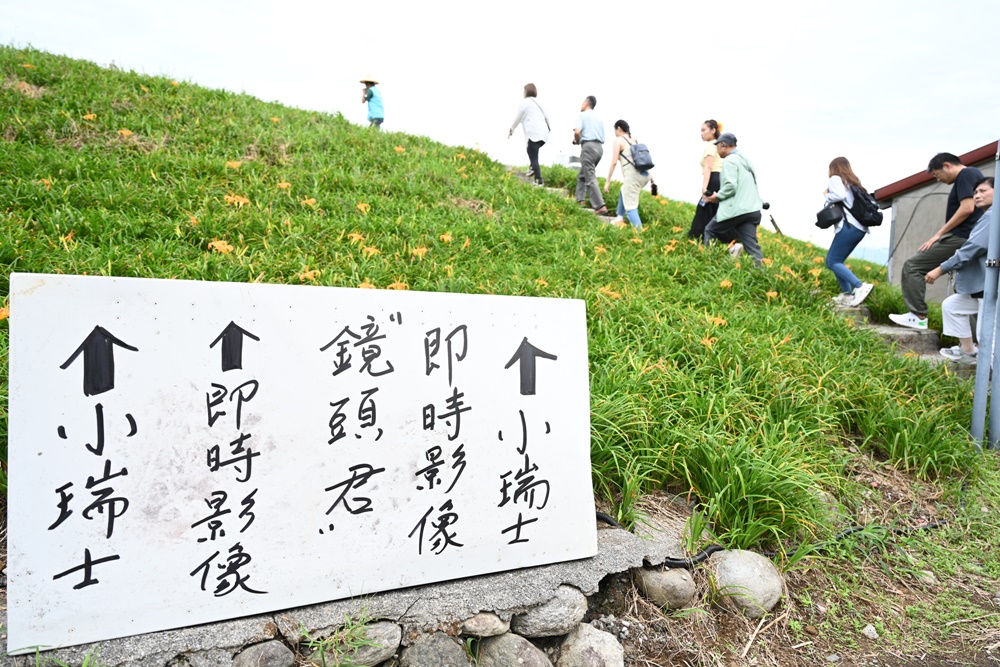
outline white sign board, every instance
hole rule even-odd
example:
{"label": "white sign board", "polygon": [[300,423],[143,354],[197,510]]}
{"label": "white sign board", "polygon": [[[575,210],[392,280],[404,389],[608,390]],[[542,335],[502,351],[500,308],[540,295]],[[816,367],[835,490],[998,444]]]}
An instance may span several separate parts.
{"label": "white sign board", "polygon": [[588,365],[584,302],[576,300],[95,277],[16,274],[11,277],[9,483],[9,650],[76,644],[208,622],[449,579],[594,556],[597,549],[591,486]]}

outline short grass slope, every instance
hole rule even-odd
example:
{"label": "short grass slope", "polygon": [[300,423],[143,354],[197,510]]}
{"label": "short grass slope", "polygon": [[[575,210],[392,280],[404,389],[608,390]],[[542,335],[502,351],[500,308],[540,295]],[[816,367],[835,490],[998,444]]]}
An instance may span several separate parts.
{"label": "short grass slope", "polygon": [[[636,500],[645,492],[661,489],[688,497],[712,527],[714,538],[731,547],[789,549],[802,540],[814,544],[849,523],[882,520],[907,525],[941,516],[958,517],[926,553],[955,569],[965,562],[945,545],[953,539],[996,554],[995,460],[978,455],[968,440],[972,384],[930,365],[893,355],[878,337],[831,310],[826,302],[838,291],[817,247],[760,230],[767,264],[761,271],[744,258],[733,260],[722,247],[705,247],[686,238],[693,205],[641,195],[642,234],[602,223],[570,200],[524,184],[477,150],[445,146],[421,137],[371,131],[334,116],[27,50],[0,47],[0,297],[6,300],[9,273],[21,271],[579,298],[587,303],[591,368],[593,481],[600,502],[628,524],[637,518]],[[884,268],[851,259],[854,271],[877,286],[870,300],[876,313],[901,307],[898,290],[886,286]],[[7,325],[0,322],[0,442],[6,442]],[[977,576],[994,582],[1000,570],[995,556],[976,557]],[[903,494],[880,496],[890,474],[907,480]],[[957,616],[977,607],[971,592],[953,605]],[[571,184],[574,173],[552,168],[549,182]],[[885,594],[875,578],[840,579]],[[956,500],[964,483],[971,510]],[[907,498],[912,484],[930,499]]]}

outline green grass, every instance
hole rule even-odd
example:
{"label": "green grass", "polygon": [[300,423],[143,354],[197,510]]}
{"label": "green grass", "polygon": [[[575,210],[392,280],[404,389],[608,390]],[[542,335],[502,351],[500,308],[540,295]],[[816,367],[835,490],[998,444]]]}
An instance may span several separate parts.
{"label": "green grass", "polygon": [[[649,489],[665,488],[697,498],[720,540],[734,546],[773,545],[829,532],[819,490],[839,497],[850,492],[843,471],[848,444],[938,485],[978,476],[983,464],[968,441],[971,385],[919,362],[890,355],[882,342],[825,307],[837,284],[822,264],[823,250],[761,229],[761,242],[770,265],[758,271],[745,258],[734,263],[722,247],[703,248],[685,237],[694,206],[642,194],[643,233],[603,225],[570,200],[524,185],[484,154],[408,135],[376,132],[352,125],[340,116],[303,110],[32,51],[2,48],[0,54],[0,296],[6,299],[10,271],[325,285],[578,298],[587,302],[591,374],[593,480],[597,495],[613,501],[621,519],[635,520],[634,500]],[[878,284],[870,300],[878,314],[898,307],[899,291],[886,285],[884,268],[851,259],[860,277]],[[6,394],[7,327],[0,322],[0,392]],[[575,173],[554,167],[545,174],[549,184],[572,184]],[[6,408],[0,426],[6,434]]]}

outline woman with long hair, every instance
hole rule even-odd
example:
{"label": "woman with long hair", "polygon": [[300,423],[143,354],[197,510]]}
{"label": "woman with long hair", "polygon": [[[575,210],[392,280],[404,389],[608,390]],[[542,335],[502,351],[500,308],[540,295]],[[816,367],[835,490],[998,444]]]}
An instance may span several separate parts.
{"label": "woman with long hair", "polygon": [[640,191],[651,181],[648,171],[637,171],[631,159],[631,146],[639,142],[631,137],[629,124],[623,120],[619,120],[614,123],[615,137],[609,172],[604,187],[605,193],[609,192],[610,182],[614,172],[616,164],[620,164],[623,180],[618,200],[617,211],[617,218],[611,222],[622,222],[626,217],[636,230],[641,231],[642,225],[638,212],[639,196]]}
{"label": "woman with long hair", "polygon": [[530,174],[534,180],[534,184],[540,186],[544,185],[540,169],[538,156],[540,148],[544,145],[547,140],[550,128],[547,116],[537,100],[537,88],[532,82],[524,86],[524,98],[518,109],[515,119],[509,131],[508,139],[512,136],[515,128],[521,124],[527,145],[527,152],[531,170]]}
{"label": "woman with long hair", "polygon": [[864,189],[846,157],[837,157],[829,165],[829,180],[824,195],[827,203],[838,204],[843,211],[843,218],[834,225],[835,235],[827,254],[825,264],[835,275],[842,293],[833,300],[840,305],[858,306],[865,300],[873,288],[873,284],[861,282],[844,262],[869,231],[866,227],[856,220],[849,210],[854,205],[854,196],[852,186],[863,192]]}
{"label": "woman with long hair", "polygon": [[709,221],[715,216],[718,209],[718,202],[707,203],[704,198],[718,191],[720,186],[720,175],[722,168],[722,159],[719,155],[715,142],[719,137],[722,130],[722,125],[712,118],[704,122],[701,127],[701,137],[705,145],[701,159],[702,175],[702,181],[701,194],[688,236],[703,241],[704,231]]}

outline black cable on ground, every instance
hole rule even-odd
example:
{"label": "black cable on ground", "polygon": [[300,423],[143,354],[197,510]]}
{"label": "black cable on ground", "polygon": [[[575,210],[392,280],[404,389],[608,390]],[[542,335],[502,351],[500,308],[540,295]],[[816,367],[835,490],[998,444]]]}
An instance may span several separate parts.
{"label": "black cable on ground", "polygon": [[[949,524],[950,520],[940,520],[926,525],[909,528],[874,526],[852,526],[841,531],[833,537],[816,545],[814,551],[822,551],[837,542],[853,534],[872,528],[880,528],[895,535],[907,535],[917,532],[935,529]],[[671,558],[666,558],[662,564],[670,568],[679,568],[690,569],[706,560],[715,553],[726,550],[722,545],[713,544],[707,546],[692,557],[683,559]],[[625,530],[622,525],[608,514],[598,511],[596,515],[597,519],[615,527]],[[765,551],[760,554],[770,559],[790,552],[788,551]],[[790,551],[794,553],[801,544]]]}

